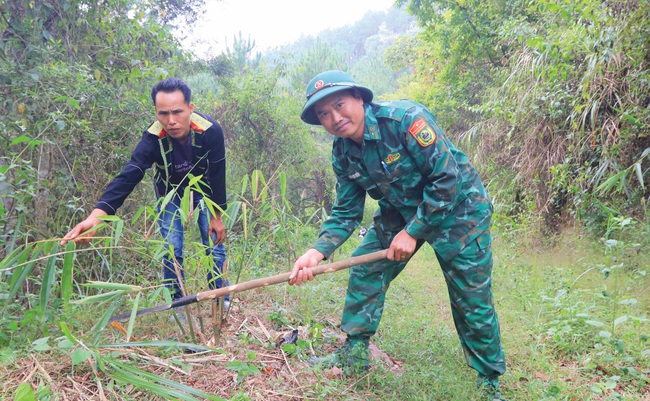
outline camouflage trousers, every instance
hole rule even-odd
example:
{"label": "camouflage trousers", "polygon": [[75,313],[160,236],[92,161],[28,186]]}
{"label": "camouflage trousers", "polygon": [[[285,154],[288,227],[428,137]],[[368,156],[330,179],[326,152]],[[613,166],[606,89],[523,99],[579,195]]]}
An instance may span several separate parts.
{"label": "camouflage trousers", "polygon": [[[487,229],[449,261],[445,261],[436,253],[446,281],[451,304],[451,309],[455,325],[465,356],[467,364],[484,376],[491,377],[503,374],[506,368],[503,348],[501,344],[499,322],[493,303],[491,284],[492,256],[490,231]],[[341,329],[351,338],[364,338],[374,335],[378,327],[383,311],[386,294],[390,284],[403,270],[407,263],[385,260],[373,263],[351,267],[348,286],[342,318]],[[353,256],[361,255],[387,248],[378,237],[377,231],[373,225],[368,231],[362,242],[354,252]],[[419,242],[418,249],[423,244]]]}

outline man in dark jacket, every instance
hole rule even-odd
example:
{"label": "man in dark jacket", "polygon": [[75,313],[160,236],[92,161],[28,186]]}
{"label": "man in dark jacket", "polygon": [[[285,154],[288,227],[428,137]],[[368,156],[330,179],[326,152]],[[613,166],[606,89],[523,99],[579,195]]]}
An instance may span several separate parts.
{"label": "man in dark jacket", "polygon": [[341,71],[326,71],[313,78],[306,90],[307,101],[300,117],[308,124],[321,125],[335,137],[332,150],[332,163],[336,178],[336,201],[313,246],[296,260],[290,278],[291,284],[301,284],[314,278],[310,268],[327,258],[346,241],[362,220],[366,194],[379,202],[373,223],[353,255],[361,255],[388,248],[387,259],[351,268],[341,326],[347,334],[346,343],[334,353],[312,362],[324,367],[335,366],[368,369],[368,352],[369,338],[376,333],[382,314],[386,295],[390,284],[404,268],[416,251],[426,242],[432,246],[447,283],[455,326],[469,366],[478,371],[478,383],[486,392],[490,400],[501,400],[498,377],[504,373],[506,368],[497,315],[494,308],[491,287],[492,262],[490,224],[492,205],[482,182],[466,155],[454,146],[438,125],[435,116],[421,104],[405,100],[372,103],[373,93],[367,88],[357,84],[352,77]]}
{"label": "man in dark jacket", "polygon": [[[206,115],[194,111],[194,105],[191,101],[191,89],[181,79],[169,78],[158,83],[153,87],[151,95],[155,108],[157,119],[144,133],[125,168],[110,183],[88,217],[72,229],[63,239],[62,243],[72,240],[78,243],[87,243],[94,235],[94,231],[81,235],[101,223],[100,216],[113,215],[144,176],[147,169],[155,164],[154,185],[158,200],[159,226],[167,248],[172,247],[174,252],[164,258],[164,280],[176,300],[184,294],[177,272],[183,277],[183,223],[179,211],[182,199],[189,187],[189,175],[202,177],[193,190],[193,205],[198,215],[198,224],[203,243],[206,247],[206,255],[212,255],[214,266],[208,274],[209,288],[220,288],[229,284],[222,280],[222,267],[226,257],[224,243],[226,233],[220,210],[226,210],[225,155],[224,137],[219,123]],[[210,199],[213,208],[209,208],[204,198]]]}

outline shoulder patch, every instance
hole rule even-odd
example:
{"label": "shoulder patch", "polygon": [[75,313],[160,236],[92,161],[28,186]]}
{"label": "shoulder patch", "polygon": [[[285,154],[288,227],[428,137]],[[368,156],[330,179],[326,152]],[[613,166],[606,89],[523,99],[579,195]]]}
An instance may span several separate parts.
{"label": "shoulder patch", "polygon": [[421,147],[427,147],[434,143],[437,137],[434,131],[425,120],[424,118],[420,117],[419,119],[412,123],[408,131],[416,140]]}
{"label": "shoulder patch", "polygon": [[213,123],[194,112],[191,116],[190,126],[194,131],[202,133],[203,132],[210,128],[213,124]]}
{"label": "shoulder patch", "polygon": [[147,132],[159,138],[164,138],[162,137],[166,136],[166,132],[164,128],[160,122],[156,120],[147,130]]}

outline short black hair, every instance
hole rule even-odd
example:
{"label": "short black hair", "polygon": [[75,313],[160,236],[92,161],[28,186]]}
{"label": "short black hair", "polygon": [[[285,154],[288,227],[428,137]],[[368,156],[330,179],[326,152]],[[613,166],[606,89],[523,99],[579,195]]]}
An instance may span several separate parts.
{"label": "short black hair", "polygon": [[191,102],[192,92],[189,86],[185,82],[178,78],[168,78],[159,82],[152,88],[151,95],[152,100],[155,107],[156,101],[156,96],[158,92],[171,93],[177,91],[181,91],[184,97],[185,103],[189,105]]}

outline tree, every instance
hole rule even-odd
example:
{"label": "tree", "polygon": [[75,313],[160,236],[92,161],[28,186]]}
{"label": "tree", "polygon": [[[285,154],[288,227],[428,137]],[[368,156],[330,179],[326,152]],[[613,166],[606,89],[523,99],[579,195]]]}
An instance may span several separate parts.
{"label": "tree", "polygon": [[[534,206],[530,212],[543,215],[546,229],[556,230],[569,212],[602,224],[615,209],[638,210],[639,201],[648,197],[648,136],[649,124],[646,96],[640,94],[647,90],[648,28],[642,21],[648,18],[647,1],[615,2],[602,1],[530,2],[433,0],[399,0],[417,19],[423,30],[416,41],[408,43],[415,56],[412,65],[416,72],[409,85],[401,89],[432,108],[450,134],[476,140],[466,142],[466,146],[475,146],[478,166],[502,183],[500,198],[517,210],[519,202]],[[392,48],[390,58],[393,63],[405,54]],[[625,196],[611,196],[617,191]]]}
{"label": "tree", "polygon": [[0,157],[4,166],[0,172],[0,183],[11,189],[2,195],[4,208],[0,212],[0,235],[10,235],[21,217],[23,229],[39,236],[53,236],[69,224],[70,214],[91,206],[99,189],[95,182],[105,182],[123,165],[125,156],[138,136],[132,134],[141,130],[142,118],[149,120],[150,103],[148,93],[153,82],[173,71],[168,62],[173,58],[181,64],[183,55],[168,29],[146,16],[154,14],[158,3],[118,0],[99,1],[91,5],[81,0],[57,0],[42,2],[10,0],[0,8],[0,25],[2,52],[0,56],[0,120]]}
{"label": "tree", "polygon": [[332,48],[331,46],[317,38],[313,46],[309,48],[300,54],[296,63],[290,72],[289,81],[292,88],[305,88],[309,82],[314,76],[323,71],[336,69],[341,70],[347,69],[348,64],[346,55]]}

